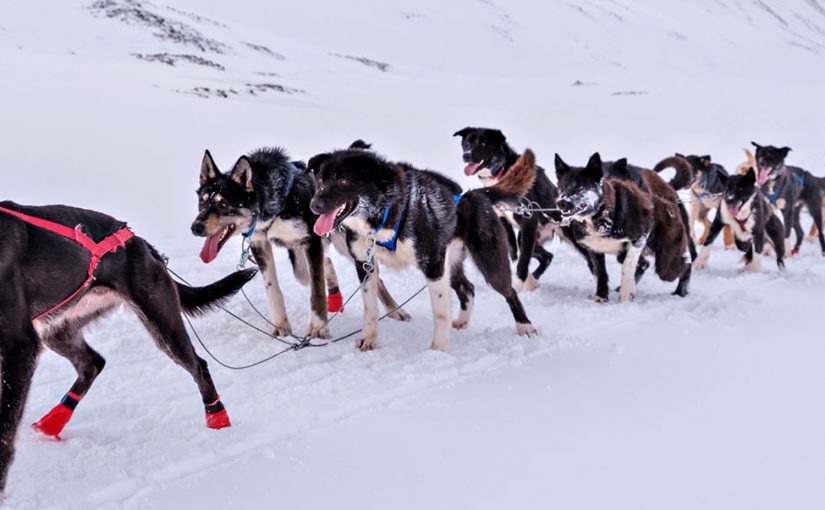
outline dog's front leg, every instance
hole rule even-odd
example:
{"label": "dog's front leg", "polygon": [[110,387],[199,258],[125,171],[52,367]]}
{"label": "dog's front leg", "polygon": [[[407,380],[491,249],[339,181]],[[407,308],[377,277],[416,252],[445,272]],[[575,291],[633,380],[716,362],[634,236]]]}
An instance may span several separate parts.
{"label": "dog's front leg", "polygon": [[270,309],[270,316],[274,329],[273,334],[277,336],[289,336],[292,332],[291,327],[289,323],[285,308],[283,295],[279,286],[272,249],[270,242],[266,239],[265,235],[256,233],[251,244],[252,253],[264,279],[268,301]]}
{"label": "dog's front leg", "polygon": [[632,301],[636,290],[635,279],[635,274],[639,259],[645,244],[645,237],[635,242],[629,242],[627,246],[627,252],[622,267],[622,271],[620,293],[620,302],[625,302]]}
{"label": "dog's front leg", "polygon": [[[361,269],[358,273],[362,280],[361,292],[364,309],[363,329],[361,338],[356,341],[356,347],[362,351],[366,351],[373,350],[377,345],[378,300],[378,277],[375,272],[367,273]],[[360,262],[356,262],[360,267]]]}
{"label": "dog's front leg", "polygon": [[328,318],[328,305],[325,293],[325,268],[323,244],[320,238],[315,237],[311,238],[307,247],[305,256],[309,266],[310,286],[311,295],[310,302],[310,325],[307,334],[308,338],[330,338],[330,332],[327,326]]}
{"label": "dog's front leg", "polygon": [[431,347],[434,350],[447,351],[449,348],[450,340],[451,318],[451,308],[449,268],[445,264],[442,275],[434,279],[428,278],[427,282],[430,298],[434,323],[434,332]]}

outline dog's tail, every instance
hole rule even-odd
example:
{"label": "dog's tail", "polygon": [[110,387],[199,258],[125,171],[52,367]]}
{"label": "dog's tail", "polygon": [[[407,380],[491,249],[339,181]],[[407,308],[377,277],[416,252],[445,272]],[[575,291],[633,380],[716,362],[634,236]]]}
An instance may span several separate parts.
{"label": "dog's tail", "polygon": [[233,273],[211,284],[200,287],[192,287],[176,281],[177,290],[182,311],[186,314],[192,316],[201,315],[217,306],[240,290],[257,272],[257,268],[248,268]]}
{"label": "dog's tail", "polygon": [[494,185],[483,189],[487,196],[493,204],[501,202],[510,202],[519,198],[527,193],[531,188],[535,182],[537,171],[535,156],[531,150],[527,149],[511,167],[505,174],[503,178]]}
{"label": "dog's tail", "polygon": [[685,159],[679,156],[671,156],[657,163],[653,170],[658,173],[667,168],[672,168],[677,172],[668,184],[674,189],[677,190],[690,186],[693,180],[693,171],[689,162]]}

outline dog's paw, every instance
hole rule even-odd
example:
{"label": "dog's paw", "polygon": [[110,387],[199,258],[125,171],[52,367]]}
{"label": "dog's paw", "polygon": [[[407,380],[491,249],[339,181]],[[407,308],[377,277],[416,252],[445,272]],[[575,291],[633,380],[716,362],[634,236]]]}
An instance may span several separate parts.
{"label": "dog's paw", "polygon": [[467,320],[454,320],[452,323],[452,327],[457,330],[462,330],[467,328],[469,323]]}
{"label": "dog's paw", "polygon": [[627,289],[621,289],[619,295],[619,301],[622,303],[631,302],[633,301],[635,297],[635,293],[634,292]]}
{"label": "dog's paw", "polygon": [[590,297],[594,302],[602,304],[608,302],[608,297],[604,297],[595,294],[590,296]]}
{"label": "dog's paw", "polygon": [[276,323],[273,329],[273,336],[282,337],[286,337],[291,335],[292,333],[291,325],[289,324],[288,320],[284,320],[284,321],[280,323]]}
{"label": "dog's paw", "polygon": [[512,280],[512,287],[516,293],[521,293],[524,288],[524,284],[525,282],[517,277],[514,276]]}
{"label": "dog's paw", "polygon": [[524,283],[523,290],[529,292],[534,291],[540,287],[540,284],[534,276],[531,273],[527,278],[527,279]]}
{"label": "dog's paw", "polygon": [[374,350],[377,346],[377,338],[360,338],[356,343],[356,347],[359,351],[364,352]]}
{"label": "dog's paw", "polygon": [[329,328],[326,326],[311,325],[308,330],[305,336],[308,338],[312,338],[327,339],[331,338],[331,334]]}
{"label": "dog's paw", "polygon": [[724,248],[725,251],[728,251],[736,249],[736,245],[735,244],[731,244],[729,245],[725,245]]}
{"label": "dog's paw", "polygon": [[538,333],[537,329],[530,323],[516,323],[517,334],[520,336],[536,336]]}
{"label": "dog's paw", "polygon": [[805,238],[807,242],[812,243],[816,241],[817,240],[817,236],[815,235],[809,235]]}
{"label": "dog's paw", "polygon": [[431,344],[430,349],[434,351],[449,352],[449,338],[441,340],[438,340],[434,338]]}
{"label": "dog's paw", "polygon": [[391,319],[403,322],[411,321],[412,318],[411,315],[402,309],[399,309],[392,312],[387,315]]}

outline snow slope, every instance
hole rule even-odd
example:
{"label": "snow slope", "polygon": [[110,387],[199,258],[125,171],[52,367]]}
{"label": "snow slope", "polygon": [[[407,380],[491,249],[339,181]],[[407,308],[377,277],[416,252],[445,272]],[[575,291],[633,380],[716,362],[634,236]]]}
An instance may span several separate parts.
{"label": "snow slope", "polygon": [[[524,296],[526,310],[543,334],[534,340],[517,338],[501,298],[479,283],[478,305],[470,330],[455,333],[450,354],[428,352],[432,321],[425,296],[409,304],[412,323],[381,322],[380,350],[362,355],[348,341],[326,349],[304,350],[250,371],[234,372],[209,364],[235,426],[219,432],[204,429],[197,391],[186,374],[158,352],[134,318],[123,312],[96,325],[88,337],[110,362],[57,444],[21,430],[4,508],[317,507],[409,508],[458,506],[481,508],[822,508],[825,449],[821,392],[825,376],[820,328],[825,292],[825,263],[809,243],[781,276],[768,261],[761,275],[737,275],[737,253],[718,251],[684,300],[669,297],[672,285],[645,278],[635,303],[598,305],[587,300],[592,284],[582,261],[564,246],[551,245],[557,256],[538,291]],[[478,183],[462,175],[458,142],[449,135],[465,125],[499,126],[517,148],[532,147],[548,169],[554,152],[581,163],[593,151],[647,165],[674,151],[709,153],[731,169],[750,140],[792,146],[791,160],[822,176],[825,162],[825,2],[720,1],[450,2],[231,2],[172,0],[165,2],[50,2],[0,3],[0,100],[3,197],[26,203],[70,203],[107,211],[123,219],[172,257],[172,266],[191,280],[204,283],[233,269],[239,248],[236,242],[210,267],[196,260],[200,242],[187,232],[196,207],[193,191],[202,151],[208,147],[225,168],[242,152],[263,144],[281,144],[301,159],[363,137],[390,157],[441,170],[471,188]],[[195,322],[216,354],[233,363],[257,360],[278,348],[219,313]],[[54,405],[74,379],[70,364],[48,352],[42,355],[24,422],[29,424]],[[281,271],[292,324],[302,329],[307,321],[308,291]],[[407,297],[423,283],[417,272],[386,273],[386,283],[397,298]],[[360,324],[358,297],[332,329],[346,333]],[[335,256],[345,292],[355,289],[355,273]],[[174,66],[145,59],[157,54],[180,55]],[[259,281],[248,288],[258,305],[266,302]],[[255,315],[237,299],[230,307],[251,320]]]}

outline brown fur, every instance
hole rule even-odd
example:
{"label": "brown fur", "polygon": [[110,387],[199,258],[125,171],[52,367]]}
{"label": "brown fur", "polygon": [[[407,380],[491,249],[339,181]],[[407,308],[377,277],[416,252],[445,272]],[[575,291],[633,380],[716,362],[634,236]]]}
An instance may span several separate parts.
{"label": "brown fur", "polygon": [[681,220],[678,203],[679,199],[674,189],[665,182],[656,172],[648,170],[642,170],[642,178],[650,191],[653,204],[654,223],[648,243],[648,247],[653,251],[655,256],[656,272],[662,280],[672,281],[680,277],[685,272],[685,265],[689,265],[683,257],[687,250],[687,233]]}
{"label": "brown fur", "polygon": [[532,187],[536,178],[536,161],[534,153],[528,148],[511,167],[505,174],[503,178],[492,187],[506,194],[521,195],[526,194]]}

